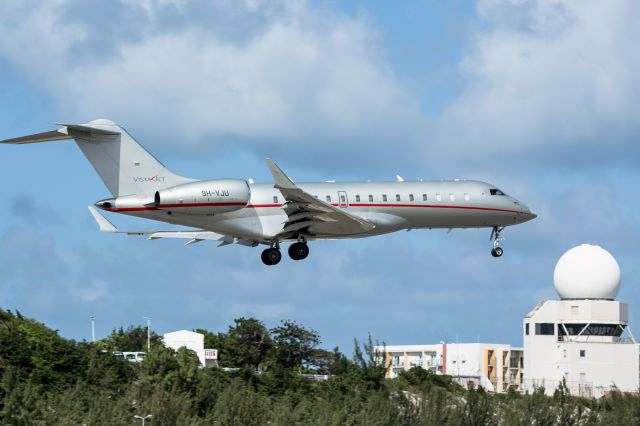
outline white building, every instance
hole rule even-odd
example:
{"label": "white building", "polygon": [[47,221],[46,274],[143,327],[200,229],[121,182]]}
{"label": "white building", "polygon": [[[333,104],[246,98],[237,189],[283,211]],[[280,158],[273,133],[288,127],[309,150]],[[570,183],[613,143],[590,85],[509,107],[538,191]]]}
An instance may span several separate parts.
{"label": "white building", "polygon": [[380,352],[386,349],[387,378],[396,378],[401,371],[406,371],[414,367],[419,366],[436,374],[452,376],[457,382],[466,387],[469,381],[476,386],[480,385],[492,392],[505,392],[510,388],[517,390],[521,390],[523,360],[521,348],[513,348],[506,344],[474,343],[443,343],[438,344],[422,345],[397,345],[375,348]]}
{"label": "white building", "polygon": [[181,330],[173,332],[167,333],[163,335],[164,345],[173,349],[177,350],[182,347],[193,350],[197,355],[202,366],[207,367],[217,366],[217,349],[204,349],[204,335],[202,334],[186,330]]}
{"label": "white building", "polygon": [[640,349],[628,327],[628,305],[614,300],[620,286],[620,270],[616,261],[609,253],[597,246],[583,244],[568,251],[558,261],[554,274],[554,284],[561,300],[549,300],[538,304],[524,319],[524,389],[530,392],[541,385],[548,394],[552,394],[563,379],[572,394],[590,397],[599,397],[614,389],[626,392],[637,392],[640,385]]}

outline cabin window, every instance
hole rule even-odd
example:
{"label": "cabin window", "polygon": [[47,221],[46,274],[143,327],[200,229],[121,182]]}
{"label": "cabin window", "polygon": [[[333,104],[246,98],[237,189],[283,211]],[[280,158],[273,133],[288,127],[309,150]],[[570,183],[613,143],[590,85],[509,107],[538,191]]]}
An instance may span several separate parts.
{"label": "cabin window", "polygon": [[423,201],[427,201],[427,194],[422,194],[422,197]]}
{"label": "cabin window", "polygon": [[409,194],[409,201],[413,202],[414,200],[414,196],[413,194]]}
{"label": "cabin window", "polygon": [[326,201],[329,203],[331,203],[331,196],[329,195],[326,196]]}
{"label": "cabin window", "polygon": [[580,356],[581,358],[585,358],[586,356],[586,350],[580,350]]}
{"label": "cabin window", "polygon": [[341,203],[346,203],[346,197],[344,195],[340,195],[340,199]]}
{"label": "cabin window", "polygon": [[436,195],[436,199],[437,201],[441,201],[441,194],[437,193]]}
{"label": "cabin window", "polygon": [[469,195],[468,193],[464,193],[464,197],[465,201],[469,201],[470,197],[469,199]]}
{"label": "cabin window", "polygon": [[455,201],[455,195],[452,193],[450,193],[449,196],[450,201],[453,201],[451,202]]}
{"label": "cabin window", "polygon": [[357,195],[355,196],[356,202],[360,202],[360,195]]}
{"label": "cabin window", "polygon": [[276,204],[278,204],[278,196],[273,196],[273,202]]}
{"label": "cabin window", "polygon": [[399,194],[396,194],[396,200],[398,203],[401,199]]}
{"label": "cabin window", "polygon": [[369,202],[373,202],[373,195],[369,194],[371,195],[368,196]]}
{"label": "cabin window", "polygon": [[385,194],[383,194],[382,197],[383,202],[386,202],[387,200],[387,195]]}

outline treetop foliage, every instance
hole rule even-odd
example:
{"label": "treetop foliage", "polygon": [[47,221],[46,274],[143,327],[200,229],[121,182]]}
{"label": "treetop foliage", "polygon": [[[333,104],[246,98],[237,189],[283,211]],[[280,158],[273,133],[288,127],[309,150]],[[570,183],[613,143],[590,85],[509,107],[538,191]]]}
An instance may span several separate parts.
{"label": "treetop foliage", "polygon": [[[115,328],[110,336],[94,344],[64,339],[57,332],[34,320],[0,309],[0,424],[23,425],[35,424],[60,425],[78,424],[107,425],[132,424],[133,416],[152,414],[149,425],[395,425],[561,425],[640,424],[640,396],[616,394],[598,401],[572,397],[562,385],[551,398],[540,388],[530,395],[513,392],[494,396],[479,388],[466,389],[456,384],[451,377],[437,375],[417,367],[402,373],[394,380],[385,379],[385,354],[376,353],[370,335],[364,344],[355,341],[352,359],[346,356],[337,348],[330,350],[319,348],[321,342],[319,334],[289,319],[269,330],[256,318],[237,318],[226,332],[197,331],[205,334],[205,347],[218,349],[221,363],[238,369],[229,372],[221,368],[202,368],[195,353],[185,348],[176,351],[162,346],[160,336],[153,335],[151,349],[142,363],[133,364],[112,355],[113,350],[134,351],[146,349],[146,327]],[[315,381],[299,373],[329,374],[329,380]]]}

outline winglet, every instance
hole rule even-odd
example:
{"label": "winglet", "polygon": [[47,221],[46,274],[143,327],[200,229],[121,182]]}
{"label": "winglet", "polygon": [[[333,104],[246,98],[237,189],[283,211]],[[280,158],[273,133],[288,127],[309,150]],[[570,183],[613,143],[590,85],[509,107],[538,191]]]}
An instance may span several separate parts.
{"label": "winglet", "polygon": [[110,232],[112,233],[119,232],[117,228],[110,222],[99,212],[98,212],[96,208],[92,206],[87,206],[90,212],[98,224],[101,232]]}
{"label": "winglet", "polygon": [[273,160],[267,158],[266,161],[275,182],[275,187],[281,189],[297,189],[297,187],[293,181],[285,174]]}

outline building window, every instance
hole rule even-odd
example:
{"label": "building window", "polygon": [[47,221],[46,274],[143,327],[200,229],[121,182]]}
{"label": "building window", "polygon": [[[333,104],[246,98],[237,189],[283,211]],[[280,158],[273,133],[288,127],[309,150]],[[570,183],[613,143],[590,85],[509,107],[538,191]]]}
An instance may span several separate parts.
{"label": "building window", "polygon": [[278,196],[273,196],[273,202],[277,204],[278,204]]}
{"label": "building window", "polygon": [[529,335],[529,323],[525,323],[525,335]]}
{"label": "building window", "polygon": [[422,197],[423,197],[423,201],[427,201],[427,194],[423,194]]}
{"label": "building window", "polygon": [[329,195],[326,196],[326,201],[329,203],[331,203],[331,196]]}
{"label": "building window", "polygon": [[385,194],[383,194],[382,197],[383,202],[386,202],[387,200],[387,195]]}
{"label": "building window", "polygon": [[356,195],[355,200],[356,198],[356,202],[360,202],[360,195]]}
{"label": "building window", "polygon": [[369,202],[373,202],[373,195],[369,194],[371,195],[368,196]]}
{"label": "building window", "polygon": [[581,358],[585,358],[586,356],[586,350],[580,350],[580,356]]}
{"label": "building window", "polygon": [[535,326],[535,334],[538,335],[554,335],[554,328],[555,328],[553,323],[536,323]]}
{"label": "building window", "polygon": [[396,200],[398,203],[401,199],[399,194],[396,194]]}
{"label": "building window", "polygon": [[409,201],[413,202],[414,200],[414,196],[413,194],[409,194]]}

